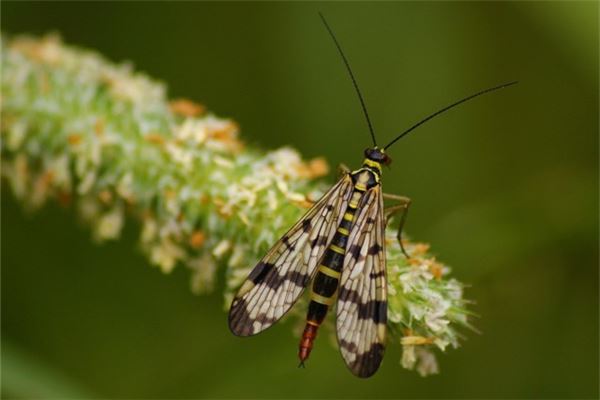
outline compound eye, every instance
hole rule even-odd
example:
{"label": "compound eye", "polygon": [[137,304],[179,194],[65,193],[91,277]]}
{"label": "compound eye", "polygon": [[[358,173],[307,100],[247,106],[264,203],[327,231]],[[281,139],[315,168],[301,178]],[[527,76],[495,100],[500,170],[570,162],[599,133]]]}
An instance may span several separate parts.
{"label": "compound eye", "polygon": [[364,156],[367,158],[369,158],[371,153],[371,149],[370,148],[366,148],[364,151]]}
{"label": "compound eye", "polygon": [[384,155],[383,163],[387,166],[391,164],[392,160],[391,158],[386,155]]}

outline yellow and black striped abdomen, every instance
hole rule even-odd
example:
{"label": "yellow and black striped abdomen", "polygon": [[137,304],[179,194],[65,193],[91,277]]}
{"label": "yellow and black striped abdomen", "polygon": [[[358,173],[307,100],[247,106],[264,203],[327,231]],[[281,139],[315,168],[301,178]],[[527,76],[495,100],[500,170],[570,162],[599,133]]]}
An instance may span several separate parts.
{"label": "yellow and black striped abdomen", "polygon": [[364,192],[362,180],[355,182],[355,189],[346,209],[343,217],[325,253],[314,278],[310,295],[311,301],[307,318],[310,321],[313,317],[315,322],[320,323],[326,314],[327,308],[333,304],[334,298],[338,287],[348,240],[353,221],[356,215],[357,209]]}
{"label": "yellow and black striped abdomen", "polygon": [[330,307],[334,302],[338,289],[350,232],[359,206],[365,192],[371,187],[380,184],[375,180],[373,171],[365,170],[360,170],[353,173],[354,189],[352,196],[347,206],[343,217],[319,265],[311,287],[306,326],[299,346],[299,358],[302,363],[308,358],[319,326],[323,321]]}

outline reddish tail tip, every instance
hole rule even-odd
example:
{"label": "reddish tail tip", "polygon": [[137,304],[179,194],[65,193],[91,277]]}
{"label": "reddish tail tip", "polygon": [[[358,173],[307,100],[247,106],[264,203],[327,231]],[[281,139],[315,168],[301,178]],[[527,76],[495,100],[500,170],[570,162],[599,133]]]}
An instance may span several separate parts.
{"label": "reddish tail tip", "polygon": [[307,322],[299,346],[299,350],[298,354],[300,361],[300,365],[304,368],[304,361],[308,359],[313,346],[313,343],[317,335],[318,325],[313,323]]}

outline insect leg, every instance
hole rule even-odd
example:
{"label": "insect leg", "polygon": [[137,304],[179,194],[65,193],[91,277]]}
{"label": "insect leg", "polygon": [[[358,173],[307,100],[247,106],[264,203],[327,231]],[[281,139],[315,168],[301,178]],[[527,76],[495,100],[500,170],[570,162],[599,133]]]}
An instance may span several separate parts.
{"label": "insect leg", "polygon": [[403,227],[405,223],[409,207],[411,203],[411,199],[407,197],[391,194],[383,193],[383,198],[394,200],[398,202],[398,204],[393,205],[385,209],[384,212],[386,220],[386,227],[393,214],[401,213],[400,221],[397,235],[397,239],[400,245],[402,251],[404,255],[408,258],[410,258],[403,245],[401,237],[402,233]]}

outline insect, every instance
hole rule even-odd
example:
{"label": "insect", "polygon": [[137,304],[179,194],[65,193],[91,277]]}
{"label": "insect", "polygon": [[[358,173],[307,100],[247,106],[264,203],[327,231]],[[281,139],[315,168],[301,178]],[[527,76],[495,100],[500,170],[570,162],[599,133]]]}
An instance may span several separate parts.
{"label": "insect", "polygon": [[[363,165],[355,171],[345,170],[340,178],[268,252],[253,269],[233,300],[229,314],[229,327],[236,336],[252,336],[274,325],[293,305],[310,284],[310,297],[304,330],[300,341],[298,354],[301,367],[310,355],[318,329],[332,306],[336,303],[336,328],[338,343],[343,359],[352,373],[359,377],[369,377],[377,371],[383,358],[386,338],[387,306],[386,264],[384,231],[392,215],[401,213],[397,236],[402,252],[409,258],[400,239],[411,199],[382,192],[382,167],[391,164],[391,159],[386,153],[388,148],[417,127],[438,115],[458,105],[483,94],[515,84],[511,82],[484,90],[462,99],[430,115],[403,132],[384,147],[378,147],[370,119],[362,95],[344,52],[325,18],[319,14],[346,67],[360,102],[374,146],[365,150]],[[396,202],[384,209],[384,197]]]}

